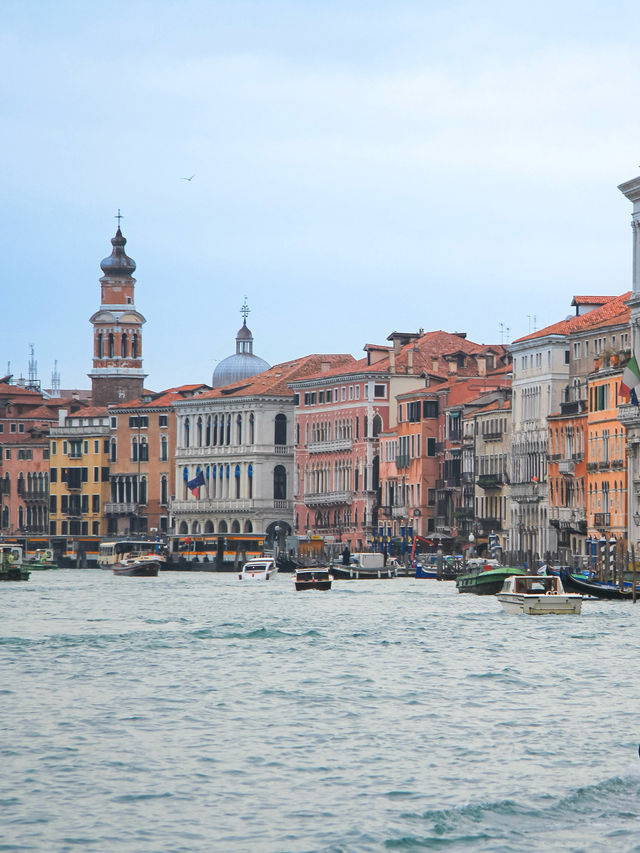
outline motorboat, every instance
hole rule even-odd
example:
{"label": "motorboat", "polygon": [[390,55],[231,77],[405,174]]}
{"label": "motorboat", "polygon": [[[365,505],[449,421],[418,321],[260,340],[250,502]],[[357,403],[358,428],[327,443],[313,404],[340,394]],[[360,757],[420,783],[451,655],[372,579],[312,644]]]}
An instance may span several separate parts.
{"label": "motorboat", "polygon": [[57,569],[58,567],[54,560],[52,549],[44,548],[46,549],[36,549],[33,557],[25,561],[25,567],[32,571],[35,570],[44,570]]}
{"label": "motorboat", "polygon": [[295,589],[298,591],[314,589],[323,590],[330,590],[333,578],[328,567],[308,567],[306,568],[300,568],[296,569],[294,579]]}
{"label": "motorboat", "polygon": [[506,578],[502,590],[496,595],[506,613],[537,615],[577,615],[581,613],[582,601],[582,596],[578,594],[565,592],[561,579],[554,575],[541,576],[537,575],[517,575]]}
{"label": "motorboat", "polygon": [[113,565],[113,571],[114,575],[145,577],[154,577],[158,575],[161,560],[157,554],[150,553],[148,554],[130,554],[124,555],[122,559]]}
{"label": "motorboat", "polygon": [[[496,565],[494,560],[480,561],[477,566],[473,565],[473,570],[460,575],[456,578],[456,586],[459,593],[471,593],[479,595],[492,595],[500,592],[506,579],[513,575],[527,575],[526,571],[520,568]],[[472,565],[470,560],[468,565]]]}
{"label": "motorboat", "polygon": [[619,584],[616,584],[598,580],[594,572],[582,572],[565,567],[549,569],[552,574],[560,577],[565,590],[577,593],[581,595],[599,599],[616,600],[633,600],[633,589],[631,584],[623,583],[622,589]]}
{"label": "motorboat", "polygon": [[240,580],[268,580],[277,573],[278,569],[276,561],[273,558],[267,557],[250,560],[246,562],[238,576]]}
{"label": "motorboat", "polygon": [[336,563],[330,568],[335,579],[378,579],[398,577],[399,568],[395,560],[395,565],[389,560],[385,566],[383,554],[374,552],[363,552],[351,554],[348,564]]}
{"label": "motorboat", "polygon": [[23,561],[23,552],[20,546],[9,544],[0,544],[0,581],[28,581],[30,573]]}

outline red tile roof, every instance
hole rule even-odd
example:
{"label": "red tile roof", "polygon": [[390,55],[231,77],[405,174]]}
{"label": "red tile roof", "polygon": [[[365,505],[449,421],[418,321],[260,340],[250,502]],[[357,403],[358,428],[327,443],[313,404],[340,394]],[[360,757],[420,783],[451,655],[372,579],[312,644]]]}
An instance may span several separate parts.
{"label": "red tile roof", "polygon": [[609,326],[628,323],[630,318],[630,310],[626,303],[633,293],[629,291],[621,295],[610,299],[601,306],[581,315],[570,317],[525,336],[516,339],[513,343],[517,343],[540,338],[552,335],[565,336],[575,332],[586,331],[592,329],[604,328]]}

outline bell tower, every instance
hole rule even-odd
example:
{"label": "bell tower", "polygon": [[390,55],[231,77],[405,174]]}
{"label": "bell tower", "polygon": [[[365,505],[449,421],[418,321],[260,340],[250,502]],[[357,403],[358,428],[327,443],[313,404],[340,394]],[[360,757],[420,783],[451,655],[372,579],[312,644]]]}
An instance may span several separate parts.
{"label": "bell tower", "polygon": [[103,260],[100,265],[104,275],[100,278],[101,290],[101,302],[99,310],[90,318],[93,328],[93,368],[89,374],[92,384],[92,405],[97,406],[124,403],[141,397],[146,376],[142,366],[142,325],[147,321],[135,308],[134,293],[136,263],[125,252],[126,241],[120,229],[121,214],[118,210],[118,226],[115,236],[111,241],[113,247],[111,255]]}

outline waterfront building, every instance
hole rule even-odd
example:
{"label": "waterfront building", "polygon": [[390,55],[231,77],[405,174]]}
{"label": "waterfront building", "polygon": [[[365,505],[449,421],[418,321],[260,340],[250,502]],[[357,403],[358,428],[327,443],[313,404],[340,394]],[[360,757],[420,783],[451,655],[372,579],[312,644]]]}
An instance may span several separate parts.
{"label": "waterfront building", "polygon": [[627,467],[625,430],[618,418],[618,392],[623,370],[617,365],[601,365],[589,378],[587,428],[587,455],[586,500],[588,536],[594,541],[626,538],[627,514]]}
{"label": "waterfront building", "polygon": [[311,355],[280,364],[228,386],[198,393],[189,398],[174,401],[176,414],[175,491],[170,503],[171,528],[178,534],[261,533],[272,542],[277,531],[281,547],[293,528],[294,393],[288,385],[309,375],[315,375],[324,368],[329,370],[350,357],[343,355]]}
{"label": "waterfront building", "polygon": [[[457,523],[474,547],[484,544],[489,548],[491,544],[490,537],[494,536],[494,543],[502,548],[503,553],[511,548],[508,532],[510,512],[511,419],[511,389],[509,385],[510,377],[505,376],[503,385],[494,392],[483,396],[467,405],[464,417],[464,427],[471,423],[472,429],[465,429],[465,433],[473,444],[472,452],[463,444],[463,456],[473,460],[473,497],[471,525]],[[463,498],[465,509],[469,505],[465,499],[468,480],[466,467],[463,460]]]}
{"label": "waterfront building", "polygon": [[[570,430],[585,430],[585,425],[578,415],[587,410],[588,382],[595,363],[619,364],[628,358],[629,333],[627,301],[630,293],[619,296],[575,297],[572,303],[576,309],[575,315],[515,341],[510,346],[513,357],[513,429],[510,533],[512,548],[518,552],[518,558],[533,561],[544,558],[545,554],[569,548],[567,534],[572,536],[571,547],[576,546],[576,553],[585,553],[586,506],[578,490],[569,491],[569,502],[582,501],[582,511],[570,509],[563,501],[567,500],[566,484],[556,484],[552,505],[550,498],[548,475],[549,453],[549,429],[558,430],[558,443],[553,445],[553,456],[567,452],[570,447],[577,447],[571,453],[582,454],[582,434]],[[553,460],[553,478],[561,476],[554,463],[562,461],[563,471],[570,472],[569,462],[579,461],[563,457]],[[561,436],[564,425],[564,445]]]}
{"label": "waterfront building", "polygon": [[105,537],[107,530],[104,507],[110,495],[109,472],[110,432],[109,419],[106,407],[88,407],[71,413],[60,408],[58,424],[50,428],[50,509],[49,532],[51,537],[82,536]]}
{"label": "waterfront building", "polygon": [[138,399],[142,396],[145,375],[142,365],[142,327],[146,319],[136,310],[134,298],[135,279],[133,275],[137,265],[125,252],[126,241],[118,224],[117,232],[112,240],[112,254],[100,263],[104,275],[100,278],[101,292],[100,309],[89,318],[93,326],[93,366],[89,375],[92,385],[92,406],[103,406]]}
{"label": "waterfront building", "polygon": [[[635,554],[640,553],[640,408],[633,399],[627,400],[619,406],[619,420],[625,428],[628,484],[627,497],[628,544],[634,547]],[[621,184],[618,188],[632,204],[631,224],[632,228],[632,293],[627,301],[630,311],[630,352],[636,360],[640,357],[640,176]]]}
{"label": "waterfront building", "polygon": [[49,400],[40,391],[17,384],[10,384],[11,376],[6,376],[0,382],[0,531],[1,535],[34,534],[47,535],[49,525],[49,427],[57,422],[59,407],[65,403],[61,400]]}
{"label": "waterfront building", "polygon": [[104,508],[109,536],[126,536],[132,534],[167,534],[169,530],[169,509],[170,497],[175,494],[175,475],[176,417],[174,403],[210,389],[206,384],[192,384],[170,389],[159,393],[146,393],[142,399],[119,406],[109,406],[110,440],[110,496]]}
{"label": "waterfront building", "polygon": [[[433,513],[428,487],[419,477],[420,470],[429,470],[433,463],[423,459],[432,449],[428,426],[423,437],[417,421],[404,420],[410,406],[414,418],[421,393],[427,386],[431,395],[439,387],[474,376],[483,376],[503,360],[505,348],[479,345],[467,340],[465,333],[452,334],[441,331],[425,333],[421,330],[417,333],[394,332],[388,336],[391,346],[365,345],[366,358],[331,373],[309,379],[291,386],[299,393],[296,413],[299,441],[296,447],[297,490],[296,506],[297,532],[330,536],[357,550],[371,544],[379,546],[390,530],[404,541],[416,531],[423,511],[426,524]],[[412,469],[410,476],[396,465],[397,456]],[[383,463],[380,457],[380,444],[383,435],[387,458]],[[418,432],[420,436],[420,461],[416,461],[416,444]],[[398,426],[401,398],[403,426]],[[378,511],[379,505],[385,507],[381,516]],[[411,448],[412,434],[414,443],[413,458]],[[380,477],[384,463],[384,482]]]}

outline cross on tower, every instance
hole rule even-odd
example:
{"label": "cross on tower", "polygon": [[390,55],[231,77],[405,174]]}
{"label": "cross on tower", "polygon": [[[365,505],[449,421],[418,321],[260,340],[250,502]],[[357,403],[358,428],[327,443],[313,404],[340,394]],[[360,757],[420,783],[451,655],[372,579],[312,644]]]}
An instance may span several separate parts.
{"label": "cross on tower", "polygon": [[247,297],[245,296],[243,305],[240,310],[240,312],[244,319],[245,325],[248,314],[250,313],[250,310],[247,303]]}
{"label": "cross on tower", "polygon": [[118,230],[120,227],[120,222],[123,217],[120,212],[120,209],[118,209],[118,213],[117,214],[114,218],[116,218],[118,221]]}

